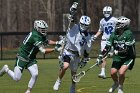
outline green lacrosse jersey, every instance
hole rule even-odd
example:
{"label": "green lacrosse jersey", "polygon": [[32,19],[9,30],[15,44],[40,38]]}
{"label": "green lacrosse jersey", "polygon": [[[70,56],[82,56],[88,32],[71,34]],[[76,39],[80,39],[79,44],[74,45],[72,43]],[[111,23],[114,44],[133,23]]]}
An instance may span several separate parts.
{"label": "green lacrosse jersey", "polygon": [[22,57],[26,59],[35,59],[37,54],[39,51],[39,46],[44,44],[44,41],[46,43],[48,41],[46,36],[44,36],[39,32],[34,29],[33,28],[32,32],[31,32],[28,34],[19,48],[19,50],[18,54]]}
{"label": "green lacrosse jersey", "polygon": [[[112,46],[115,48],[113,49],[119,51],[123,51],[125,52],[119,53],[117,54],[119,55],[114,55],[113,58],[114,61],[119,61],[123,59],[127,59],[130,58],[134,59],[136,55],[135,48],[135,40],[133,36],[133,34],[130,29],[131,28],[126,28],[124,32],[120,35],[117,34],[117,32],[112,33],[107,43],[107,45]],[[124,51],[125,49],[126,51]]]}

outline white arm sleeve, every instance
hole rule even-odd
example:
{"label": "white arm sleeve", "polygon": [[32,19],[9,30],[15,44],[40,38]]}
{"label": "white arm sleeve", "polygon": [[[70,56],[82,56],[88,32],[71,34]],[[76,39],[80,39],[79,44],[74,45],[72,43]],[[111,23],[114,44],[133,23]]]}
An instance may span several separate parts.
{"label": "white arm sleeve", "polygon": [[40,46],[39,49],[41,52],[45,54],[46,51],[43,46]]}

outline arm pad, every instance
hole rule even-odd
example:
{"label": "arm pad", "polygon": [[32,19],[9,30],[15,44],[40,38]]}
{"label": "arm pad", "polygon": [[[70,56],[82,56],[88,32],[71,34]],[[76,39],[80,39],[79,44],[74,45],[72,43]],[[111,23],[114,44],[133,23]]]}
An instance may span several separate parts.
{"label": "arm pad", "polygon": [[45,51],[44,47],[40,46],[42,47],[39,47],[39,50],[43,53],[45,54],[46,50]]}

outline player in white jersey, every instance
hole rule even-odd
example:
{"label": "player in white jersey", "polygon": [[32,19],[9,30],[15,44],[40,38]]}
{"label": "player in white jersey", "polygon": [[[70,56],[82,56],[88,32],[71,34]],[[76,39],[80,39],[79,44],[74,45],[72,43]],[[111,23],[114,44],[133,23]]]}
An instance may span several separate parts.
{"label": "player in white jersey", "polygon": [[[60,67],[61,67],[60,69],[58,78],[55,83],[53,87],[54,90],[58,90],[59,87],[62,79],[67,69],[70,68],[71,72],[71,76],[73,76],[77,71],[79,65],[81,69],[83,67],[84,67],[89,60],[89,53],[91,49],[92,42],[91,41],[91,35],[87,32],[90,24],[91,22],[91,21],[90,17],[86,16],[81,16],[80,21],[77,25],[76,23],[67,33],[66,36],[66,44],[64,48],[64,50],[61,56],[60,57]],[[72,81],[72,84],[70,88],[70,93],[75,93],[75,82]]]}
{"label": "player in white jersey", "polygon": [[[102,34],[101,43],[101,50],[102,52],[104,48],[106,44],[106,43],[109,38],[111,34],[111,33],[115,31],[115,27],[117,22],[117,19],[116,18],[112,16],[112,8],[110,6],[106,6],[103,8],[103,12],[104,18],[103,17],[100,21],[100,22],[99,26],[100,24],[98,32],[94,35],[94,39],[95,39],[100,35]],[[105,79],[106,78],[105,71],[106,61],[106,57],[104,60],[103,58],[103,63],[101,65],[101,72],[98,76]],[[110,52],[110,55],[114,54]]]}

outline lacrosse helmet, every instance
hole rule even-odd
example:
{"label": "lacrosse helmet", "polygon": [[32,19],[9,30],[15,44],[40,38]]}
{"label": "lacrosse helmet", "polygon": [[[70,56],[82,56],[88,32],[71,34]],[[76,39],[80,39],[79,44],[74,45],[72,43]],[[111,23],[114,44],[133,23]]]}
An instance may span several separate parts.
{"label": "lacrosse helmet", "polygon": [[111,16],[112,14],[112,7],[108,6],[105,6],[103,9],[103,14],[105,18],[107,18]]}
{"label": "lacrosse helmet", "polygon": [[81,16],[80,21],[80,29],[81,31],[85,31],[88,30],[90,23],[91,25],[91,21],[90,17],[86,16]]}
{"label": "lacrosse helmet", "polygon": [[43,35],[45,36],[47,34],[47,30],[48,26],[46,22],[43,20],[35,20],[34,23],[34,29],[35,29]]}
{"label": "lacrosse helmet", "polygon": [[123,16],[119,17],[117,20],[116,29],[124,29],[130,25],[130,22],[131,20]]}

